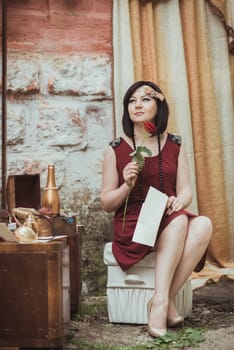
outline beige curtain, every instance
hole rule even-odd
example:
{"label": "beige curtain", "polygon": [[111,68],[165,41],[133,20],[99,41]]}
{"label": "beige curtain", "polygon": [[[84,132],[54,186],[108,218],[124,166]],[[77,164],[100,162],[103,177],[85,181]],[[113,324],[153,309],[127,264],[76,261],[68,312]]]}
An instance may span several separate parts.
{"label": "beige curtain", "polygon": [[114,92],[115,106],[115,128],[117,136],[122,128],[121,126],[122,104],[122,100],[124,93],[128,87],[134,80],[134,70],[133,61],[132,44],[130,23],[129,8],[128,0],[119,0],[117,1],[113,0],[113,46],[114,66],[114,70],[113,74],[114,78],[114,86],[115,94]]}
{"label": "beige curtain", "polygon": [[[192,209],[211,218],[214,226],[214,234],[209,249],[209,261],[221,268],[234,267],[234,110],[233,102],[234,82],[234,55],[229,52],[232,37],[227,35],[227,28],[234,28],[234,0],[215,0],[211,1],[199,0],[128,0],[114,0],[113,26],[114,48],[114,73],[116,131],[118,136],[121,132],[122,96],[130,83],[142,79],[155,81],[162,89],[167,97],[170,108],[170,116],[169,131],[179,133],[185,142],[189,158],[194,190],[194,198]],[[127,26],[121,40],[117,42],[115,38],[120,38],[120,27]],[[119,64],[119,58],[128,53],[129,60]],[[124,64],[131,74],[120,74]],[[119,13],[115,8],[122,9],[121,17],[117,17]]]}

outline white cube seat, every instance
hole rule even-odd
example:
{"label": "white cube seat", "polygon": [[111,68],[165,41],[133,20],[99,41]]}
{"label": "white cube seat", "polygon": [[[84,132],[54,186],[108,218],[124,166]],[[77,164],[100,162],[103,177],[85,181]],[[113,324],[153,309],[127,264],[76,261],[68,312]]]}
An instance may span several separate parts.
{"label": "white cube seat", "polygon": [[[105,244],[103,257],[105,265],[107,266],[107,283],[106,287],[108,317],[110,322],[114,323],[147,324],[147,303],[154,293],[154,281],[155,259],[155,252],[150,253],[143,259],[125,272],[121,269],[112,253],[112,242],[110,242]],[[180,315],[187,316],[191,313],[192,307],[192,290],[191,281],[188,279],[177,295],[175,301],[176,307]]]}

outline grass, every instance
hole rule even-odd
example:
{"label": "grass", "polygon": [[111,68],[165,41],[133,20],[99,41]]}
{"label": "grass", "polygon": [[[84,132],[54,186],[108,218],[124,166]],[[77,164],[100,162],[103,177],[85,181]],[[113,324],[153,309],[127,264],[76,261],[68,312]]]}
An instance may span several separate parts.
{"label": "grass", "polygon": [[[205,330],[201,328],[192,328],[186,327],[179,330],[172,331],[168,332],[164,337],[147,340],[145,344],[141,345],[121,346],[117,346],[111,345],[111,338],[110,340],[110,344],[101,344],[93,343],[93,341],[88,342],[88,339],[80,338],[74,332],[67,334],[66,338],[66,342],[67,346],[72,345],[72,349],[83,350],[163,350],[186,349],[197,345],[205,340],[204,334]],[[81,304],[81,310],[79,315],[74,315],[73,321],[89,323],[90,328],[95,328],[95,322],[92,326],[93,319],[97,324],[99,321],[98,317],[101,315],[106,315],[106,298],[94,298],[90,298],[88,302],[84,301]],[[99,322],[103,323],[103,319]]]}
{"label": "grass", "polygon": [[106,299],[104,298],[95,298],[95,297],[92,299],[88,302],[83,301],[81,304],[80,313],[76,315],[73,315],[72,319],[75,321],[80,321],[80,322],[84,321],[88,318],[90,317],[94,317],[97,315],[106,313]]}

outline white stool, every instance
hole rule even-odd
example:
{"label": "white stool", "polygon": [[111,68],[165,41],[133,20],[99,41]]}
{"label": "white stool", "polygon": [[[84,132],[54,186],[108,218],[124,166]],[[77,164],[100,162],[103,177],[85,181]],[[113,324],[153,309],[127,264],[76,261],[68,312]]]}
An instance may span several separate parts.
{"label": "white stool", "polygon": [[[107,306],[109,321],[113,323],[122,323],[147,324],[147,303],[154,293],[154,280],[155,258],[155,252],[150,253],[143,259],[125,272],[122,271],[112,253],[112,243],[110,242],[105,245],[103,257],[104,257],[104,262],[107,266]],[[192,289],[190,280],[187,281],[176,296],[175,304],[179,314],[186,317],[191,313],[192,307]]]}

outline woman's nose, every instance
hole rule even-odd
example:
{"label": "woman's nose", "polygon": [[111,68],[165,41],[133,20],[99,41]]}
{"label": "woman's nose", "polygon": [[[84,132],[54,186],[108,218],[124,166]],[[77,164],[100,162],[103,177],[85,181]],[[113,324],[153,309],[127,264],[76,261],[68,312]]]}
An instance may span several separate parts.
{"label": "woman's nose", "polygon": [[137,108],[142,107],[142,101],[141,100],[137,100],[135,106]]}

